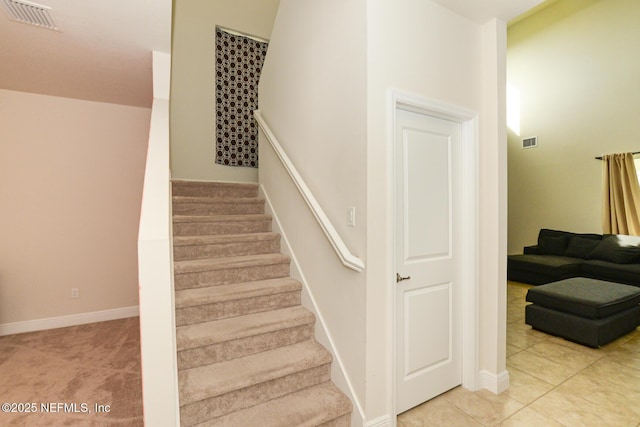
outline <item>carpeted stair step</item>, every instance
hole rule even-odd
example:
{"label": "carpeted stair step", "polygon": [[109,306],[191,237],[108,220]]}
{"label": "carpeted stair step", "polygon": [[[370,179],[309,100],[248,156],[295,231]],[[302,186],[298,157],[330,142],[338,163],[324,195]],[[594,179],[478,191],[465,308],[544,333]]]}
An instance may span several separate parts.
{"label": "carpeted stair step", "polygon": [[172,196],[197,197],[233,197],[237,198],[258,197],[258,185],[251,183],[226,183],[208,182],[192,181],[172,180]]}
{"label": "carpeted stair step", "polygon": [[290,258],[280,252],[280,235],[271,232],[272,218],[265,214],[265,201],[258,196],[258,185],[200,182],[175,180],[172,184],[175,310],[181,426],[276,427],[348,427],[351,421],[351,402],[330,381],[331,354],[314,340],[315,315],[301,306],[301,284],[290,276]]}
{"label": "carpeted stair step", "polygon": [[255,197],[249,198],[229,198],[207,197],[195,197],[173,196],[173,211],[174,215],[228,215],[251,214],[260,214],[264,213],[264,199]]}
{"label": "carpeted stair step", "polygon": [[233,359],[280,347],[286,346],[311,339],[315,317],[312,313],[300,306],[295,306],[278,310],[274,310],[179,327],[177,329],[178,369],[183,370]]}
{"label": "carpeted stair step", "polygon": [[271,229],[272,220],[271,216],[263,214],[252,214],[248,215],[173,215],[173,230],[174,236],[194,236],[205,235],[228,234],[251,233],[269,232]]}
{"label": "carpeted stair step", "polygon": [[264,233],[239,234],[225,235],[197,236],[178,236],[174,237],[174,260],[179,261],[183,260],[235,256],[259,254],[272,253],[280,251],[280,237],[277,233],[269,232]]}
{"label": "carpeted stair step", "polygon": [[272,427],[314,427],[318,426],[329,427],[349,427],[351,423],[351,415],[352,405],[349,399],[334,385],[330,381],[283,396],[253,407],[238,411],[209,421],[201,426],[216,427],[245,427],[249,426]]}
{"label": "carpeted stair step", "polygon": [[274,254],[265,254],[231,257],[178,261],[174,262],[174,285],[177,290],[209,286],[224,285],[249,281],[263,280],[288,276],[290,260],[288,256],[280,253]]}
{"label": "carpeted stair step", "polygon": [[289,277],[223,285],[179,290],[175,291],[176,324],[180,326],[276,309],[299,305],[301,301],[301,293],[302,285],[296,280]]}
{"label": "carpeted stair step", "polygon": [[210,419],[269,401],[330,380],[331,354],[314,341],[309,340],[304,342],[228,361],[186,370],[179,372],[180,404],[181,423],[186,426],[202,423]]}

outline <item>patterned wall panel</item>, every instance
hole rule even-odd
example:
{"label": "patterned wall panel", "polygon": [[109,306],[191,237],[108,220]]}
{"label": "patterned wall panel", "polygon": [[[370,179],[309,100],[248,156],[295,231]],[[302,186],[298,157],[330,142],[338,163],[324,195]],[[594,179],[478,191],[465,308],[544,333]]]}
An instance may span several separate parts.
{"label": "patterned wall panel", "polygon": [[257,125],[253,116],[253,110],[258,109],[258,84],[261,70],[267,50],[268,43],[258,41],[249,37],[232,34],[217,28],[216,35],[216,163],[231,166],[258,167],[258,134]]}

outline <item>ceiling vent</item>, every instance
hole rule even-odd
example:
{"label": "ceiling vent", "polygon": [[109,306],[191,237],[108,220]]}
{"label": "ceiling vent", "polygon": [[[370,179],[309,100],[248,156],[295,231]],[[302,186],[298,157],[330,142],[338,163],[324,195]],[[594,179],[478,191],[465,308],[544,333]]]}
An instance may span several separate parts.
{"label": "ceiling vent", "polygon": [[2,0],[5,7],[11,18],[12,19],[19,22],[34,25],[43,28],[58,30],[50,14],[50,7],[24,1],[12,0]]}
{"label": "ceiling vent", "polygon": [[537,137],[533,136],[535,137],[531,137],[522,139],[522,147],[523,149],[534,148],[538,146],[538,144]]}

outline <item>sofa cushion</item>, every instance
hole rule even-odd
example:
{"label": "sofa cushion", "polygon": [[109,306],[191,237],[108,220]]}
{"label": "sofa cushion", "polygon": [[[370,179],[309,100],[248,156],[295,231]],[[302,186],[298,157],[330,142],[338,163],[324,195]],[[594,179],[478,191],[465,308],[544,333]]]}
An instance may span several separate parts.
{"label": "sofa cushion", "polygon": [[560,256],[564,255],[567,245],[569,238],[566,236],[559,236],[555,237],[545,236],[541,236],[539,239],[538,247],[539,254],[548,255],[556,255]]}
{"label": "sofa cushion", "polygon": [[526,300],[543,307],[592,319],[604,318],[636,306],[640,303],[640,289],[636,287],[615,283],[581,277],[577,277],[539,286],[528,290]]}
{"label": "sofa cushion", "polygon": [[631,285],[640,286],[640,263],[618,264],[600,260],[589,260],[584,262],[581,266],[582,275],[587,277],[598,278],[605,280],[629,284]]}
{"label": "sofa cushion", "polygon": [[601,242],[601,240],[596,240],[578,236],[573,236],[569,241],[564,255],[568,257],[572,257],[576,258],[587,259],[589,255]]}
{"label": "sofa cushion", "polygon": [[588,239],[597,240],[602,240],[603,236],[599,234],[587,233],[575,233],[564,231],[548,229],[542,228],[539,233],[539,239],[542,237],[553,237],[566,236],[567,238],[571,238],[576,236]]}
{"label": "sofa cushion", "polygon": [[578,275],[580,269],[580,265],[585,261],[580,259],[550,255],[509,255],[508,260],[509,268],[525,271],[536,272],[543,270],[553,270],[555,274],[570,275]]}
{"label": "sofa cushion", "polygon": [[607,235],[589,255],[589,259],[595,259],[607,261],[619,264],[623,264],[632,263],[640,259],[640,237],[621,235]]}

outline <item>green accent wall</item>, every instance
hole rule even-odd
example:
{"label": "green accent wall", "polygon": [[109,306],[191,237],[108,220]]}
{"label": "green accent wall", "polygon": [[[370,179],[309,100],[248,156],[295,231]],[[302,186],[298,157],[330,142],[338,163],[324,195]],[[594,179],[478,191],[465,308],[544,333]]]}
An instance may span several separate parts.
{"label": "green accent wall", "polygon": [[[640,2],[636,0],[561,0],[508,28],[507,79],[509,87],[518,91],[519,100],[520,133],[508,130],[509,221],[508,253],[521,253],[523,246],[536,243],[539,228],[551,228],[579,232],[601,233],[601,163],[593,157],[612,152],[640,151],[640,127],[638,121],[640,104]],[[521,138],[538,136],[538,148],[521,149]],[[515,105],[509,104],[509,112]]]}

